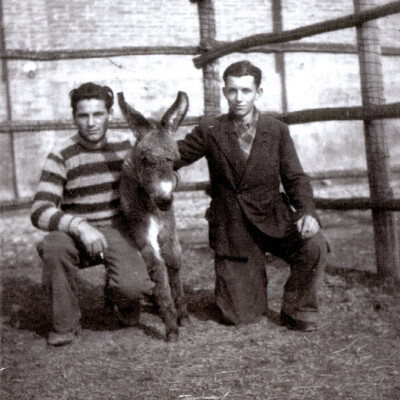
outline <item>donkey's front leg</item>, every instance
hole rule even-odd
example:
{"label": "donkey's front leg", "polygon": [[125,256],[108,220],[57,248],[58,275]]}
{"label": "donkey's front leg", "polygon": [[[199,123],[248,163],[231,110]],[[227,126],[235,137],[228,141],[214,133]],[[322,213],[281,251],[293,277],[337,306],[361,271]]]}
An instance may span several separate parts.
{"label": "donkey's front leg", "polygon": [[172,236],[162,248],[163,257],[167,268],[169,278],[169,282],[171,290],[178,316],[178,321],[179,325],[184,326],[190,324],[189,315],[187,311],[186,301],[183,289],[180,273],[182,261],[182,254],[176,231],[172,235]]}
{"label": "donkey's front leg", "polygon": [[167,271],[167,269],[164,263],[154,251],[154,249],[150,246],[145,246],[141,251],[143,257],[150,277],[155,285],[153,292],[156,301],[160,311],[160,315],[165,325],[166,335],[167,340],[170,341],[176,340],[178,336],[177,314],[172,297]]}
{"label": "donkey's front leg", "polygon": [[171,290],[177,312],[177,319],[180,326],[187,326],[190,322],[189,315],[187,311],[186,299],[184,293],[180,276],[180,270],[175,268],[176,267],[167,266],[167,268]]}

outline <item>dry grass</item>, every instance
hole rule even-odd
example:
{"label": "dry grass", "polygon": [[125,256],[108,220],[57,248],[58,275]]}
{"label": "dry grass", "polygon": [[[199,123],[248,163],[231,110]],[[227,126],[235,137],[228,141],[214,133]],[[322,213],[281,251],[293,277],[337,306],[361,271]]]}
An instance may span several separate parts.
{"label": "dry grass", "polygon": [[213,297],[214,272],[212,256],[208,249],[206,223],[203,217],[208,199],[197,195],[179,194],[177,198],[178,223],[185,261],[183,274],[192,320],[192,325],[181,329],[179,342],[171,344],[163,341],[163,324],[150,305],[145,303],[141,328],[121,328],[112,315],[103,310],[102,293],[103,269],[98,267],[82,272],[81,301],[84,317],[82,334],[76,342],[64,348],[46,347],[45,336],[49,323],[46,313],[46,303],[40,287],[41,269],[33,246],[43,234],[30,226],[27,211],[4,215],[1,224],[2,246],[2,343],[1,396],[2,400],[93,399],[178,399],[186,400],[259,399],[361,399],[400,399],[400,295],[397,288],[389,283],[377,282],[374,273],[374,253],[369,212],[325,212],[320,214],[333,250],[320,294],[321,304],[321,330],[311,333],[292,332],[278,325],[275,317],[279,311],[283,284],[288,275],[288,268],[277,260],[268,265],[271,316],[253,324],[235,327],[222,325],[215,321]]}

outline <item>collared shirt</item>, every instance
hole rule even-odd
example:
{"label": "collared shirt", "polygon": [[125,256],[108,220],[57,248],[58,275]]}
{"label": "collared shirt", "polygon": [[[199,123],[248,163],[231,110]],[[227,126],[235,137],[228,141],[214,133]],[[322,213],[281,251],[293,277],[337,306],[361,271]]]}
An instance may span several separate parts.
{"label": "collared shirt", "polygon": [[247,124],[243,124],[236,119],[233,118],[233,122],[235,127],[235,133],[237,136],[239,145],[243,152],[246,159],[249,157],[254,139],[256,133],[259,116],[259,111],[254,107],[254,114],[251,122]]}

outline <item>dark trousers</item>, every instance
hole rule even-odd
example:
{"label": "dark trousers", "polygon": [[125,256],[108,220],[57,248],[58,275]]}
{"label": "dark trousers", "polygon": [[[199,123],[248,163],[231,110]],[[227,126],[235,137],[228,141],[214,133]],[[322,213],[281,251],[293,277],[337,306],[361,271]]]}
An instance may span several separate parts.
{"label": "dark trousers", "polygon": [[286,261],[290,266],[290,275],[284,287],[284,292],[281,310],[296,320],[307,322],[316,322],[318,317],[318,306],[317,291],[321,282],[326,263],[327,245],[321,230],[311,239],[303,240],[297,231],[292,232],[282,239],[271,238],[258,231],[252,232],[255,244],[254,248],[248,260],[236,259],[216,256],[215,261],[216,279],[215,294],[217,304],[221,311],[225,320],[235,324],[252,322],[261,316],[266,314],[268,310],[267,301],[267,280],[265,264],[265,253],[268,252]]}
{"label": "dark trousers", "polygon": [[[81,316],[77,295],[77,281],[79,269],[99,264],[99,260],[91,260],[81,244],[66,233],[60,232],[50,232],[38,246],[38,251],[43,263],[43,270],[42,283],[51,304],[53,329],[58,332],[65,332],[74,329],[79,323]],[[116,222],[112,226],[96,227],[102,232],[109,246],[104,253],[104,262],[107,272],[107,292],[112,300],[120,309],[135,308],[139,307],[139,300],[143,297],[143,293],[150,294],[154,285],[148,275],[142,256],[129,237],[123,224]]]}

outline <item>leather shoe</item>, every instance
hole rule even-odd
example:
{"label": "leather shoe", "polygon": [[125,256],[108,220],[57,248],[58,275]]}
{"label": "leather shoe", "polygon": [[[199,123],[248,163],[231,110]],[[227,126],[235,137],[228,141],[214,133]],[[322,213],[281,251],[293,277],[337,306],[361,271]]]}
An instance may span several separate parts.
{"label": "leather shoe", "polygon": [[285,326],[289,329],[297,331],[309,332],[318,330],[317,324],[314,322],[310,322],[299,320],[293,318],[287,314],[285,312],[281,311],[280,318],[281,325]]}
{"label": "leather shoe", "polygon": [[47,341],[47,344],[51,346],[61,346],[72,343],[74,340],[76,336],[78,336],[81,330],[81,326],[79,325],[71,331],[63,332],[50,331]]}

